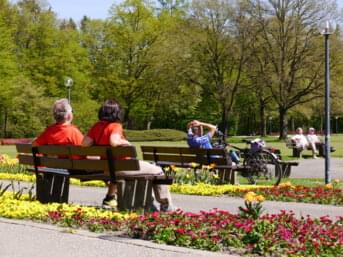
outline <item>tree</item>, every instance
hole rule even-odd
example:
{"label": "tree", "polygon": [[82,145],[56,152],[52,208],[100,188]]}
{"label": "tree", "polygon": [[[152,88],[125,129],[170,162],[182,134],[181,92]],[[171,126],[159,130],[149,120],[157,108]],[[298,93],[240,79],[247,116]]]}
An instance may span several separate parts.
{"label": "tree", "polygon": [[260,35],[261,45],[263,53],[271,63],[270,68],[270,75],[272,82],[268,87],[278,107],[279,115],[280,139],[286,138],[287,134],[288,121],[287,116],[289,110],[295,106],[301,104],[311,101],[321,95],[318,90],[323,86],[322,79],[323,73],[322,71],[323,51],[317,51],[323,48],[319,45],[317,27],[318,23],[329,14],[334,12],[332,9],[334,6],[332,1],[289,0],[250,0],[251,10],[251,15],[256,21],[261,32]]}
{"label": "tree", "polygon": [[191,22],[193,23],[192,30],[198,31],[198,37],[194,37],[193,42],[193,54],[199,63],[198,79],[194,79],[195,82],[200,84],[204,91],[203,100],[213,97],[217,103],[221,116],[221,128],[227,135],[229,116],[235,100],[235,96],[245,80],[244,72],[244,68],[249,56],[249,46],[251,39],[249,36],[249,19],[245,17],[246,11],[244,5],[237,5],[236,9],[227,0],[203,1],[193,1]]}

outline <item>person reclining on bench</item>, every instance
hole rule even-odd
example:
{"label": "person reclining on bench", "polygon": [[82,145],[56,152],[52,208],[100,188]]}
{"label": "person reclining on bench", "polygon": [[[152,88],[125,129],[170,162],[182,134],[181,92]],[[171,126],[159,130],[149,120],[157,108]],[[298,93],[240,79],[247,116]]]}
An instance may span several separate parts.
{"label": "person reclining on bench", "polygon": [[309,128],[309,132],[307,136],[306,137],[303,133],[303,129],[299,127],[299,128],[296,129],[296,133],[298,133],[292,137],[291,140],[293,144],[293,147],[297,148],[300,151],[307,149],[311,150],[312,152],[313,158],[315,158],[316,160],[317,156],[316,155],[318,154],[316,144],[320,143],[320,141],[317,135],[315,135],[315,131],[314,128]]}
{"label": "person reclining on bench", "polygon": [[[211,149],[213,148],[211,142],[212,137],[213,137],[216,132],[217,128],[216,126],[211,124],[202,122],[197,120],[193,120],[187,124],[188,133],[187,134],[187,142],[190,148],[196,148]],[[229,152],[229,156],[233,163],[238,164],[240,160],[238,156],[234,151],[230,150]],[[204,128],[208,130],[209,131],[205,134],[204,134],[203,130]]]}
{"label": "person reclining on bench", "polygon": [[[131,145],[131,143],[127,140],[121,123],[122,117],[122,110],[118,102],[114,100],[106,100],[100,108],[98,112],[98,120],[89,130],[82,143],[83,146],[100,145],[110,145],[114,147],[120,146]],[[154,184],[153,189],[155,198],[160,205],[160,209],[156,206],[152,206],[154,210],[166,211],[170,211],[175,209],[172,204],[171,196],[167,185]],[[117,175],[129,176],[132,175],[164,175],[163,170],[157,166],[144,161],[139,161],[140,170],[134,171],[122,171],[117,173]],[[117,186],[115,183],[109,182],[109,190],[103,202],[103,205],[111,207],[117,207]]]}

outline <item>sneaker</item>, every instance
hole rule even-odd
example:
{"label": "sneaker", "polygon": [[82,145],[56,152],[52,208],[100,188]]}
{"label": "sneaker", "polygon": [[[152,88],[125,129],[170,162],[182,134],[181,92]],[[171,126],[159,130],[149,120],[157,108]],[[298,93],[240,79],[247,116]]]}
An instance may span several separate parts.
{"label": "sneaker", "polygon": [[103,200],[102,207],[106,209],[116,209],[118,205],[116,198],[116,196],[106,196]]}
{"label": "sneaker", "polygon": [[160,207],[160,212],[172,212],[177,210],[178,208],[172,205],[168,204],[161,204]]}

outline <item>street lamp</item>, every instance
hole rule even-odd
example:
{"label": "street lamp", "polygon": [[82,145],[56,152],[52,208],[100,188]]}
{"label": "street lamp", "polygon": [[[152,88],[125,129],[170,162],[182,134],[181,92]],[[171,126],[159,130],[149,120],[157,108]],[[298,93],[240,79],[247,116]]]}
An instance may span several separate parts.
{"label": "street lamp", "polygon": [[271,136],[272,132],[272,118],[273,117],[269,116],[269,133]]}
{"label": "street lamp", "polygon": [[338,118],[340,117],[336,116],[335,117],[335,127],[336,125],[335,130],[336,134],[338,134]]}
{"label": "street lamp", "polygon": [[329,58],[329,36],[334,32],[335,28],[335,23],[327,20],[322,24],[320,33],[324,36],[325,48],[325,104],[325,159],[325,183],[328,184],[331,182],[330,165],[330,81]]}
{"label": "street lamp", "polygon": [[68,77],[66,77],[64,83],[64,84],[68,91],[68,99],[69,103],[71,103],[70,94],[71,88],[73,84],[73,82],[72,78]]}

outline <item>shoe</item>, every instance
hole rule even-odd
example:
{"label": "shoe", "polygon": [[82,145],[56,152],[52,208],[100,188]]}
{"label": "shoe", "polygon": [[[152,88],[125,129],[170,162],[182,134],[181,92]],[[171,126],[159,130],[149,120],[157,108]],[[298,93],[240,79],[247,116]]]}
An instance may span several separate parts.
{"label": "shoe", "polygon": [[175,207],[175,206],[167,204],[161,204],[160,207],[160,212],[173,212],[177,210],[178,208]]}
{"label": "shoe", "polygon": [[318,158],[315,154],[313,157],[313,159],[317,159]]}
{"label": "shoe", "polygon": [[116,198],[115,194],[114,196],[106,196],[103,200],[102,207],[106,209],[117,209],[118,204]]}

